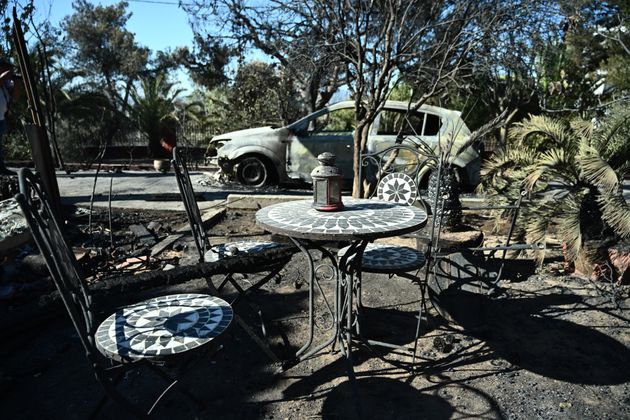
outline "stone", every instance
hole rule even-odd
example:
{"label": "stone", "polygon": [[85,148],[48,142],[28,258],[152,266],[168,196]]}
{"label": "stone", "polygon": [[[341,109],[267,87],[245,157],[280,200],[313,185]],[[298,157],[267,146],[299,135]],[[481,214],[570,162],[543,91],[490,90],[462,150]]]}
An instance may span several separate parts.
{"label": "stone", "polygon": [[484,235],[481,231],[473,229],[468,230],[456,231],[445,231],[440,236],[440,246],[444,248],[449,247],[476,247],[482,245]]}
{"label": "stone", "polygon": [[12,197],[11,199],[0,201],[0,252],[8,250],[22,245],[30,240],[30,230],[16,200]]}
{"label": "stone", "polygon": [[608,249],[608,254],[610,261],[616,272],[617,280],[618,284],[630,284],[630,244],[622,242]]}
{"label": "stone", "polygon": [[150,231],[154,232],[158,232],[162,226],[163,225],[159,222],[155,221],[151,221],[147,226],[147,229]]}
{"label": "stone", "polygon": [[446,229],[440,233],[439,246],[442,250],[451,249],[455,250],[463,248],[469,248],[483,246],[484,233],[479,230],[469,226],[461,225],[460,226],[446,230]]}
{"label": "stone", "polygon": [[41,254],[28,254],[21,260],[20,269],[23,270],[29,271],[29,272],[44,276],[49,275],[49,272],[44,259]]}

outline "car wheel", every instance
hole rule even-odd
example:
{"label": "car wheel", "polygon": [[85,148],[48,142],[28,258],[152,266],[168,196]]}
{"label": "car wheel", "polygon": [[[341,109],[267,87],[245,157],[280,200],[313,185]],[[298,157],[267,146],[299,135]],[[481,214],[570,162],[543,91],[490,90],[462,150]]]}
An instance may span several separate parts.
{"label": "car wheel", "polygon": [[269,184],[271,179],[270,167],[261,158],[254,156],[244,157],[238,164],[236,172],[237,179],[241,184],[254,187],[260,187]]}

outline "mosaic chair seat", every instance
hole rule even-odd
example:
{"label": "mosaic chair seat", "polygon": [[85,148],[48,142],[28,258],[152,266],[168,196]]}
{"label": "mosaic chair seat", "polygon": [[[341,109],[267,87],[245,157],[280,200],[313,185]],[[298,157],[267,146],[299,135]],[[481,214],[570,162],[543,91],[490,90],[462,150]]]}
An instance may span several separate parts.
{"label": "mosaic chair seat", "polygon": [[[258,315],[263,338],[266,336],[267,330],[261,309],[247,296],[261,288],[271,280],[277,277],[282,269],[290,259],[294,251],[293,247],[281,243],[269,241],[236,241],[215,245],[210,245],[196,200],[183,150],[177,146],[173,150],[173,157],[172,162],[180,192],[182,198],[200,262],[214,262],[225,258],[249,255],[259,254],[272,249],[283,248],[287,251],[272,259],[267,264],[252,266],[243,266],[239,270],[226,274],[217,287],[210,277],[206,279],[210,292],[219,294],[223,292],[226,285],[230,284],[237,292],[237,297],[229,303],[236,308],[242,302],[247,304]],[[238,325],[245,330],[267,356],[274,362],[280,362],[279,358],[274,354],[264,340],[256,334],[252,329],[237,312],[235,319]],[[233,276],[238,273],[249,274],[264,274],[245,290]]]}
{"label": "mosaic chair seat", "polygon": [[[363,254],[361,266],[363,271],[378,273],[406,272],[422,268],[426,262],[425,254],[408,246],[393,245],[377,243],[372,243],[367,245]],[[418,197],[418,188],[412,178],[407,174],[399,172],[394,172],[386,175],[380,180],[376,190],[376,195],[378,199],[403,205],[411,205],[415,203]],[[344,256],[349,247],[345,247],[338,252],[338,256]]]}
{"label": "mosaic chair seat", "polygon": [[[100,411],[109,398],[137,417],[144,418],[152,414],[159,403],[171,389],[178,390],[197,409],[203,406],[194,395],[177,384],[191,360],[204,356],[212,343],[227,330],[233,317],[231,306],[219,297],[203,294],[175,294],[150,299],[119,309],[99,324],[94,321],[94,310],[90,292],[79,274],[79,270],[74,254],[68,245],[47,199],[36,176],[27,169],[22,169],[19,174],[20,193],[15,196],[25,218],[80,340],[97,380],[105,391],[106,397],[97,404],[93,416]],[[146,367],[167,384],[165,388],[149,406],[148,410],[142,408],[116,388],[128,370]],[[174,375],[161,367],[167,362],[178,366]]]}

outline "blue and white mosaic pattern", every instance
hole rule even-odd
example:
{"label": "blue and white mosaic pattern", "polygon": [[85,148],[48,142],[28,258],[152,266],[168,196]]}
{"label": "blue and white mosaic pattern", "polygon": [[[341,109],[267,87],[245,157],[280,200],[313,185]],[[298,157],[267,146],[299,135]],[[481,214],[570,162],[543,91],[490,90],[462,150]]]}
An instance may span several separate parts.
{"label": "blue and white mosaic pattern", "polygon": [[223,300],[213,296],[201,294],[177,294],[150,299],[121,309],[107,318],[98,328],[95,336],[97,346],[104,355],[117,360],[131,360],[172,355],[193,349],[207,343],[225,331],[233,317],[232,307]]}
{"label": "blue and white mosaic pattern", "polygon": [[417,200],[417,188],[415,182],[407,174],[396,172],[395,173],[391,173],[382,178],[378,185],[377,192],[377,197],[381,200],[394,202],[400,204],[411,205]]}
{"label": "blue and white mosaic pattern", "polygon": [[245,254],[253,254],[265,251],[266,250],[280,246],[280,243],[268,241],[236,241],[214,246],[204,254],[204,262],[214,262],[227,257]]}
{"label": "blue and white mosaic pattern", "polygon": [[[388,244],[368,244],[364,250],[361,267],[362,271],[381,272],[386,272],[407,271],[422,268],[426,262],[426,258],[423,253],[410,247]],[[342,257],[350,247],[345,247],[338,251],[338,256]]]}
{"label": "blue and white mosaic pattern", "polygon": [[365,239],[394,236],[416,230],[426,224],[427,216],[424,211],[415,207],[377,200],[354,199],[343,197],[344,210],[331,212],[322,212],[312,208],[312,200],[305,200],[286,202],[266,207],[257,212],[256,216],[257,224],[268,231],[297,238],[314,239],[346,240]]}

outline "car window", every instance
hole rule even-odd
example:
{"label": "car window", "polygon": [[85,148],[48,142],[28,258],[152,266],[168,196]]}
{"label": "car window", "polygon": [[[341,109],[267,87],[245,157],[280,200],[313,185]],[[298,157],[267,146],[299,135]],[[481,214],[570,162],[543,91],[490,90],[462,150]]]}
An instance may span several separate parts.
{"label": "car window", "polygon": [[426,113],[426,121],[423,135],[428,136],[432,136],[437,135],[441,127],[441,123],[440,119],[437,115]]}
{"label": "car window", "polygon": [[340,109],[321,115],[309,123],[309,135],[349,134],[352,134],[355,128],[354,109]]}
{"label": "car window", "polygon": [[[427,114],[420,112],[413,112],[407,118],[405,110],[383,110],[380,115],[380,121],[377,134],[382,135],[397,135],[400,133],[403,135],[436,135],[441,127],[441,122],[438,116],[431,114]],[[426,124],[423,131],[423,127],[426,118]]]}

